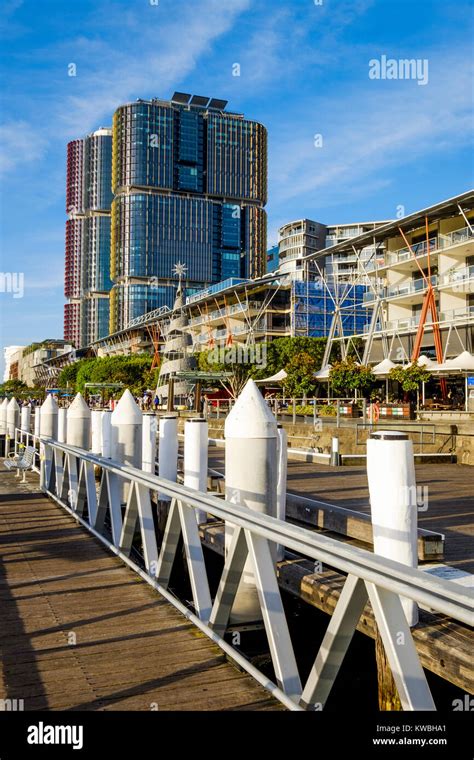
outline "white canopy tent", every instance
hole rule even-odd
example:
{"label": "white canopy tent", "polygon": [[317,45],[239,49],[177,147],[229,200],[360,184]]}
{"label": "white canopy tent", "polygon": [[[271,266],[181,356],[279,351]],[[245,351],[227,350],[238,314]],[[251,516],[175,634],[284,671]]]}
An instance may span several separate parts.
{"label": "white canopy tent", "polygon": [[465,378],[465,411],[468,411],[468,374],[474,374],[474,355],[467,351],[463,351],[461,354],[440,364],[435,364],[427,369],[434,374],[442,376],[463,375]]}
{"label": "white canopy tent", "polygon": [[451,365],[457,369],[467,372],[474,372],[474,355],[467,351],[463,351],[463,352],[453,359],[444,363]]}
{"label": "white canopy tent", "polygon": [[394,368],[398,366],[393,362],[390,359],[386,358],[372,368],[373,374],[377,377],[389,377],[390,371]]}
{"label": "white canopy tent", "polygon": [[389,378],[391,370],[397,366],[394,362],[387,358],[386,358],[373,367],[372,366],[372,371],[375,376],[379,379],[385,379],[385,400],[388,404],[388,388]]}
{"label": "white canopy tent", "polygon": [[261,384],[275,382],[273,383],[282,382],[287,376],[287,372],[283,369],[271,376],[263,379],[259,379],[255,381],[257,384]]}
{"label": "white canopy tent", "polygon": [[330,375],[330,371],[332,368],[332,364],[328,364],[323,367],[317,372],[315,373],[314,378],[317,380],[329,380]]}

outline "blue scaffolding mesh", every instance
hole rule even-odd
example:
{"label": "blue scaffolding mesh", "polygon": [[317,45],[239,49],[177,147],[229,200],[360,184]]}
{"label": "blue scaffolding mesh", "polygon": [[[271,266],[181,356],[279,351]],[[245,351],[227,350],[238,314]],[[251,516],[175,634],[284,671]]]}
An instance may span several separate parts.
{"label": "blue scaffolding mesh", "polygon": [[336,283],[333,279],[329,278],[325,280],[303,281],[293,281],[294,325],[295,334],[316,337],[326,337],[329,333],[336,305],[339,303],[343,330],[345,337],[362,332],[367,319],[367,311],[362,307],[363,295],[367,290],[367,286],[345,282]]}

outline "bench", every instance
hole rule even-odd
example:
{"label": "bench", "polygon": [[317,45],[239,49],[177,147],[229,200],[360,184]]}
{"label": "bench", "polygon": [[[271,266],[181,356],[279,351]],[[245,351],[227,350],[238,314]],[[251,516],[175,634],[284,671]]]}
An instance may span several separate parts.
{"label": "bench", "polygon": [[26,470],[33,468],[36,453],[36,449],[28,445],[21,454],[15,455],[10,455],[4,462],[5,467],[9,470],[17,469],[17,478],[21,469],[23,472],[22,482],[26,482]]}

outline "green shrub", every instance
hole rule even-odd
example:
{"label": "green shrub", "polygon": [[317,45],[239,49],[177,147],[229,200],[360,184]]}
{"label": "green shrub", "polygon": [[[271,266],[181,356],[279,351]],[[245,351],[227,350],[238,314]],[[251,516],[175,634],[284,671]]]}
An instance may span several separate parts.
{"label": "green shrub", "polygon": [[325,416],[332,417],[337,415],[336,407],[334,405],[328,404],[330,405],[324,405],[320,407],[319,406],[318,412],[320,416]]}

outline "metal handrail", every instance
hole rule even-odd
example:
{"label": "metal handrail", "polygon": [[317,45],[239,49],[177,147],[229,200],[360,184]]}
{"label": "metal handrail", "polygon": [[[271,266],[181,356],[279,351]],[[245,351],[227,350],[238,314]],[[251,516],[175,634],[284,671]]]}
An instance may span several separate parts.
{"label": "metal handrail", "polygon": [[72,446],[44,438],[40,440],[55,449],[68,453],[119,476],[184,502],[195,509],[208,512],[219,519],[228,521],[301,554],[326,563],[397,593],[470,625],[474,625],[474,594],[461,589],[450,581],[429,576],[418,569],[413,569],[394,561],[300,527],[208,494],[201,493],[182,485],[117,462],[99,457]]}
{"label": "metal handrail", "polygon": [[[107,545],[127,561],[121,536],[134,533],[128,520],[137,520],[137,511],[127,509],[122,519],[119,482],[131,483],[138,494],[137,505],[147,572],[140,574],[180,609],[184,606],[166,590],[171,570],[169,557],[176,552],[179,533],[175,528],[179,518],[185,543],[194,601],[200,628],[223,648],[229,646],[221,636],[222,607],[228,605],[228,582],[236,568],[233,563],[241,560],[238,536],[244,536],[256,566],[255,578],[267,633],[271,638],[273,626],[281,632],[273,638],[271,649],[278,685],[259,677],[258,681],[293,709],[314,706],[318,694],[326,695],[336,676],[339,665],[333,667],[331,658],[338,659],[338,647],[348,646],[347,630],[342,641],[337,637],[342,616],[350,612],[351,604],[359,604],[365,587],[372,603],[377,624],[386,637],[384,641],[405,709],[435,709],[420,665],[399,597],[405,597],[470,625],[474,623],[474,595],[467,589],[359,548],[206,493],[197,492],[185,486],[53,440],[42,438],[41,488],[96,534],[95,522],[98,506],[94,467],[100,466],[106,489],[114,539]],[[288,632],[275,571],[269,571],[269,542],[279,544],[306,558],[311,558],[349,575],[318,654],[332,673],[322,680],[313,668],[305,687],[301,689],[292,644]],[[235,527],[233,543],[226,558],[218,594],[211,604],[209,586],[193,510],[201,510]],[[163,544],[158,555],[151,513],[150,494],[158,491],[171,498],[170,514]],[[84,493],[97,502],[95,507],[88,509],[90,523],[82,518]],[[401,650],[394,649],[395,632],[405,631],[407,640]],[[64,481],[67,477],[72,490],[65,491]],[[162,566],[169,569],[168,576]]]}

